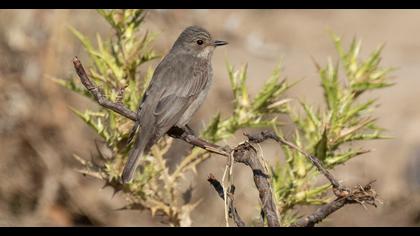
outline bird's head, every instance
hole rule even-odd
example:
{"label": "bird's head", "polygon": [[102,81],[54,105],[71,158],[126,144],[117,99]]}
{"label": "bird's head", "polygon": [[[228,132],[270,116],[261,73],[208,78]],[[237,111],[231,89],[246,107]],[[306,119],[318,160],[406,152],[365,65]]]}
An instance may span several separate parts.
{"label": "bird's head", "polygon": [[185,52],[194,54],[198,57],[207,58],[210,56],[216,47],[221,46],[228,44],[227,42],[219,40],[213,40],[209,32],[206,30],[198,26],[190,26],[185,29],[180,35],[174,44],[173,49],[177,50],[181,50]]}

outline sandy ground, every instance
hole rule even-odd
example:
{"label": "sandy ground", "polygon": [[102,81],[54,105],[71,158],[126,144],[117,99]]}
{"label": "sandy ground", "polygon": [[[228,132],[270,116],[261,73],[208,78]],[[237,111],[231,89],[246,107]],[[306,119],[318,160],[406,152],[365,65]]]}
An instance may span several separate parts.
{"label": "sandy ground", "polygon": [[[418,96],[420,85],[418,62],[420,58],[419,10],[161,10],[151,11],[147,19],[146,27],[158,33],[155,45],[159,52],[166,53],[182,29],[195,23],[206,28],[217,38],[227,40],[230,44],[216,52],[213,61],[215,76],[215,83],[206,102],[193,121],[193,127],[198,130],[217,110],[227,115],[231,110],[231,97],[225,66],[226,60],[237,66],[248,62],[250,92],[255,94],[280,60],[284,66],[284,75],[292,81],[304,79],[287,94],[315,104],[322,105],[322,93],[318,76],[310,56],[325,64],[327,57],[337,58],[328,33],[329,29],[342,36],[348,44],[354,35],[363,40],[362,56],[382,43],[386,44],[383,54],[383,65],[398,68],[394,73],[396,86],[368,94],[379,99],[380,105],[374,113],[379,123],[394,139],[369,142],[362,144],[375,151],[352,160],[334,171],[346,183],[353,184],[376,179],[376,187],[384,203],[377,208],[364,209],[356,204],[334,214],[320,225],[327,226],[420,226],[420,131],[420,109],[418,105]],[[55,85],[49,78],[67,78],[74,75],[70,59],[77,54],[83,62],[87,57],[80,44],[66,27],[72,25],[93,39],[97,32],[110,36],[110,30],[97,13],[91,10],[0,10],[0,225],[64,225],[85,224],[125,226],[130,225],[162,225],[151,218],[147,212],[114,210],[124,205],[124,198],[118,195],[113,198],[111,189],[101,189],[101,182],[83,177],[73,171],[74,165],[71,156],[74,152],[86,157],[94,150],[94,133],[71,113],[68,106],[80,108],[95,107],[96,105]],[[193,216],[195,226],[223,226],[223,204],[206,182],[207,173],[222,174],[224,161],[213,157],[199,168],[199,174],[191,182],[195,188],[194,199],[202,198],[205,203],[198,206]],[[251,222],[258,212],[258,198],[248,168],[238,167],[235,174],[241,181],[237,186],[238,209],[247,222]],[[271,144],[264,144],[264,154],[272,164],[281,157],[280,150]],[[243,139],[239,135],[230,141],[234,143]]]}

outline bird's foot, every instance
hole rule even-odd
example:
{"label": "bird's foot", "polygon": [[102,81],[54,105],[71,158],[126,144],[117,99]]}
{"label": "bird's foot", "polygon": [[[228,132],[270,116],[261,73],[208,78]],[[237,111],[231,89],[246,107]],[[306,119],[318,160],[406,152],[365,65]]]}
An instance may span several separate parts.
{"label": "bird's foot", "polygon": [[185,127],[184,127],[187,134],[195,136],[195,133],[193,129],[188,126],[190,125],[185,125]]}

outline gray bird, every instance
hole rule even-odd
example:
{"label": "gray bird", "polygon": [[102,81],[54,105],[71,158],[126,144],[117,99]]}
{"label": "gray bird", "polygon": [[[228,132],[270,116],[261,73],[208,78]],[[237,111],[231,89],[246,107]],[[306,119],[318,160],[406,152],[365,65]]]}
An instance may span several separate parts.
{"label": "gray bird", "polygon": [[218,46],[227,45],[226,41],[213,40],[208,31],[198,26],[190,26],[183,31],[175,42],[170,51],[159,64],[156,68],[149,86],[146,91],[141,101],[137,115],[137,121],[133,128],[130,137],[136,136],[135,143],[122,173],[122,179],[123,183],[130,182],[133,178],[141,156],[149,151],[154,144],[174,126],[190,130],[187,125],[190,121],[193,115],[198,109],[204,101],[208,93],[212,80],[212,71],[211,60],[214,49]]}

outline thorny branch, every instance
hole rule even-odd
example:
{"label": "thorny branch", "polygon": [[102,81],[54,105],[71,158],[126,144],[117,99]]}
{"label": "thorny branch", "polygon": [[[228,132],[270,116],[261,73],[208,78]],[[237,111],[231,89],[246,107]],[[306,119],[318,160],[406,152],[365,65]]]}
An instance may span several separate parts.
{"label": "thorny branch", "polygon": [[318,158],[306,152],[283,138],[278,136],[272,131],[263,131],[258,134],[245,134],[251,143],[259,143],[268,139],[272,139],[281,144],[289,147],[299,152],[309,159],[313,164],[330,182],[333,187],[333,192],[337,197],[336,199],[329,203],[320,207],[312,214],[299,220],[291,226],[296,227],[313,227],[315,224],[320,222],[334,212],[338,210],[347,204],[358,203],[365,207],[366,204],[376,207],[377,195],[376,191],[371,186],[374,181],[369,183],[364,186],[356,186],[351,189],[339,183],[339,182],[322,164]]}
{"label": "thorny branch", "polygon": [[[178,127],[173,127],[168,131],[168,135],[174,138],[180,139],[190,144],[204,149],[209,152],[218,154],[227,157],[229,157],[233,151],[233,157],[235,162],[239,162],[249,166],[253,172],[254,182],[258,190],[264,214],[267,219],[268,226],[280,226],[273,194],[271,190],[270,182],[268,174],[263,171],[264,169],[262,164],[257,157],[257,151],[247,142],[243,143],[233,149],[226,147],[222,147],[208,142],[195,136],[186,130]],[[136,122],[137,118],[137,114],[120,103],[115,103],[107,99],[103,93],[89,78],[84,69],[82,64],[76,56],[73,60],[74,67],[82,83],[94,97],[99,104],[109,109]]]}

